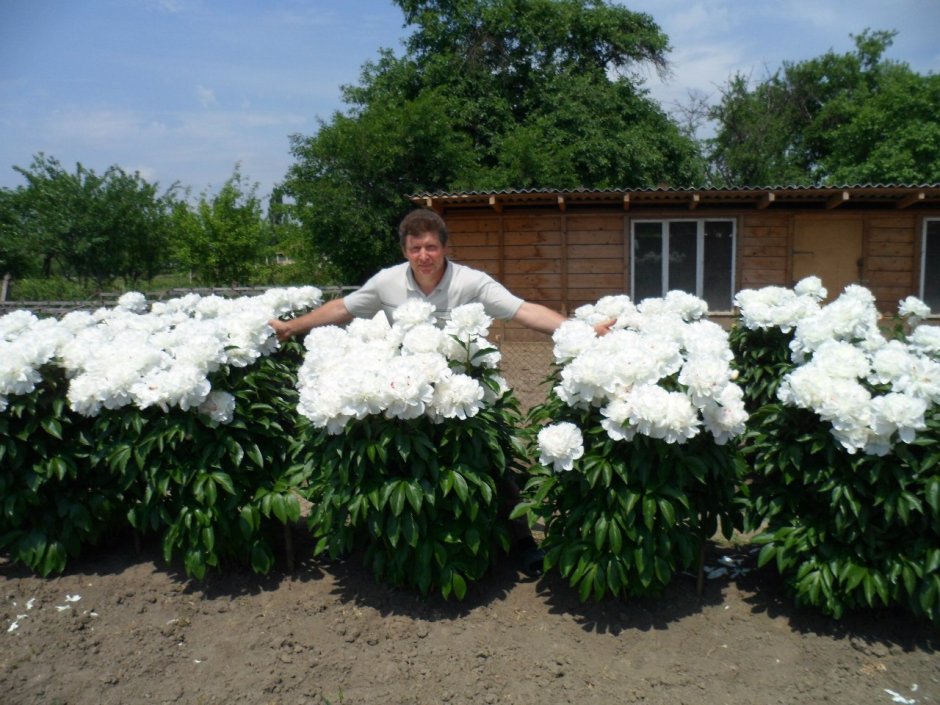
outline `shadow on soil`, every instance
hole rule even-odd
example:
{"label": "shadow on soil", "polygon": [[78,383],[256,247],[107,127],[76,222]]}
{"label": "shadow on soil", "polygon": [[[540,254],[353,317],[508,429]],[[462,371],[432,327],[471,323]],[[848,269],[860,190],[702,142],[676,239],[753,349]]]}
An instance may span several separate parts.
{"label": "shadow on soil", "polygon": [[788,593],[785,584],[775,569],[769,565],[758,570],[756,550],[738,554],[743,574],[736,578],[736,585],[754,614],[763,614],[771,618],[784,620],[795,632],[830,638],[835,641],[848,641],[855,650],[868,653],[894,648],[899,648],[906,652],[917,651],[932,653],[940,649],[940,628],[900,608],[859,610],[847,613],[839,620],[829,617],[817,610],[796,605]]}
{"label": "shadow on soil", "polygon": [[[180,558],[166,564],[157,538],[144,538],[137,551],[132,537],[115,537],[70,561],[64,575],[118,575],[144,563],[153,563],[153,572],[165,574],[178,584],[181,592],[211,599],[256,595],[276,590],[285,582],[303,583],[325,579],[333,581],[332,594],[342,602],[373,608],[385,616],[403,616],[426,621],[453,621],[501,600],[520,582],[535,582],[535,589],[552,614],[570,614],[586,632],[616,635],[631,631],[669,630],[671,624],[723,602],[728,589],[735,588],[754,613],[785,621],[793,631],[849,642],[857,651],[870,652],[893,648],[931,653],[940,650],[940,628],[899,609],[856,611],[836,621],[815,610],[796,606],[773,568],[756,569],[756,553],[747,547],[723,548],[711,545],[706,561],[706,572],[711,574],[700,597],[696,592],[696,577],[688,573],[678,574],[662,596],[655,598],[607,598],[597,602],[581,602],[576,591],[554,571],[535,580],[520,575],[508,557],[502,557],[487,576],[470,586],[464,601],[446,600],[437,592],[422,597],[416,590],[391,586],[376,581],[356,553],[342,561],[326,562],[313,558],[313,543],[304,526],[297,524],[290,533],[294,568],[290,571],[285,539],[278,542],[274,568],[266,575],[259,575],[242,565],[229,563],[208,572],[203,582],[186,577]],[[12,579],[35,576],[27,567],[0,559],[0,577]]]}

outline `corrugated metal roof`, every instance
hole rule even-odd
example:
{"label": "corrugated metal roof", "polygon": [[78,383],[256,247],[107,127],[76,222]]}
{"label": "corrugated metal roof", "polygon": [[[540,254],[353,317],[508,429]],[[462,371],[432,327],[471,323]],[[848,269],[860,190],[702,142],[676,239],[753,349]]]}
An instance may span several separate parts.
{"label": "corrugated metal roof", "polygon": [[689,206],[752,205],[756,208],[771,208],[776,205],[813,203],[828,209],[848,204],[866,204],[891,208],[906,208],[920,206],[940,206],[940,184],[909,185],[905,184],[857,184],[834,186],[817,186],[795,185],[696,188],[667,186],[623,189],[591,189],[587,188],[563,189],[536,188],[528,189],[477,190],[460,192],[425,192],[408,196],[413,203],[437,209],[452,207],[492,207],[499,210],[504,206],[557,205],[563,209],[570,205],[608,204],[621,203],[627,209],[637,206]]}

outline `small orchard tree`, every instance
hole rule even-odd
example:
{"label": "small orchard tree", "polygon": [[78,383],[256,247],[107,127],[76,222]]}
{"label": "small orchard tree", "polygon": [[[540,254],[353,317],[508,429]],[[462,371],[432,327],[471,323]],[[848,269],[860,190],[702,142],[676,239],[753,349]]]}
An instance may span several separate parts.
{"label": "small orchard tree", "polygon": [[74,172],[66,171],[55,158],[38,154],[29,168],[13,167],[26,179],[26,185],[5,192],[0,202],[0,225],[3,235],[0,256],[9,262],[10,271],[21,275],[39,272],[46,276],[57,274],[102,288],[118,277],[131,282],[151,278],[164,267],[175,186],[161,194],[158,185],[149,183],[137,173],[130,174],[117,166],[111,166],[102,175],[77,163]]}
{"label": "small orchard tree", "polygon": [[203,193],[194,207],[178,203],[174,215],[175,222],[173,251],[180,266],[193,272],[203,283],[233,285],[247,282],[263,257],[270,227],[264,216],[260,199],[256,196],[258,184],[248,184],[237,164],[233,173],[216,195],[212,196]]}

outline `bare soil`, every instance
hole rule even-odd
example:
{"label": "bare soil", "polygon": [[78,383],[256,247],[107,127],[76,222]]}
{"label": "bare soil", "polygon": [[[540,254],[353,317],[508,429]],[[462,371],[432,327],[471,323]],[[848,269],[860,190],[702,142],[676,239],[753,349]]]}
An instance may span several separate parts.
{"label": "bare soil", "polygon": [[44,580],[0,560],[0,704],[87,705],[128,703],[271,704],[380,703],[468,705],[482,703],[652,703],[716,705],[726,703],[940,703],[940,631],[905,614],[885,611],[853,614],[838,622],[791,605],[773,572],[753,571],[754,553],[746,547],[710,547],[709,566],[722,568],[722,559],[747,572],[728,571],[706,582],[703,596],[697,596],[694,576],[681,575],[661,598],[583,604],[555,573],[534,580],[521,576],[507,557],[459,603],[379,584],[363,569],[358,555],[332,565],[314,562],[305,532],[300,525],[293,532],[298,563],[292,574],[280,568],[264,578],[230,565],[199,583],[186,580],[179,565],[165,565],[155,544],[136,553],[130,545],[115,545],[76,561],[64,575]]}

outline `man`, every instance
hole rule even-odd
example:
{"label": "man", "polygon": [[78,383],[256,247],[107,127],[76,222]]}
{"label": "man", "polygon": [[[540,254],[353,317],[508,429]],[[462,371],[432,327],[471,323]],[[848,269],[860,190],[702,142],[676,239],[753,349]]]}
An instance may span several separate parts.
{"label": "man", "polygon": [[[363,287],[341,299],[335,299],[300,317],[287,321],[270,321],[280,342],[309,332],[312,328],[325,325],[342,325],[357,317],[371,317],[383,309],[392,323],[391,312],[410,298],[419,298],[434,304],[439,318],[445,319],[453,307],[474,302],[482,303],[487,314],[493,318],[503,320],[511,319],[527,327],[550,335],[565,319],[561,314],[542,305],[528,302],[514,295],[484,272],[452,262],[447,258],[447,229],[442,218],[429,209],[418,209],[408,214],[399,225],[400,243],[406,262],[382,270],[367,281]],[[604,334],[609,326],[598,326],[598,334]]]}
{"label": "man", "polygon": [[[446,319],[453,308],[468,303],[481,302],[487,314],[496,319],[516,321],[529,328],[548,334],[552,333],[567,319],[559,313],[542,305],[528,302],[514,295],[484,272],[452,262],[447,257],[447,229],[442,218],[429,209],[418,209],[405,216],[399,227],[400,243],[406,262],[379,271],[360,288],[341,299],[335,299],[300,317],[287,321],[273,320],[269,322],[282,342],[295,336],[304,335],[314,327],[346,324],[355,317],[369,318],[384,310],[391,324],[393,311],[408,299],[416,298],[433,303],[438,319]],[[543,554],[537,546],[524,520],[518,520],[509,524],[514,540],[513,552],[521,569],[531,577],[540,573]],[[500,490],[506,495],[508,509],[519,500],[519,488],[509,479]],[[594,327],[599,335],[604,335],[615,321],[609,321]]]}

